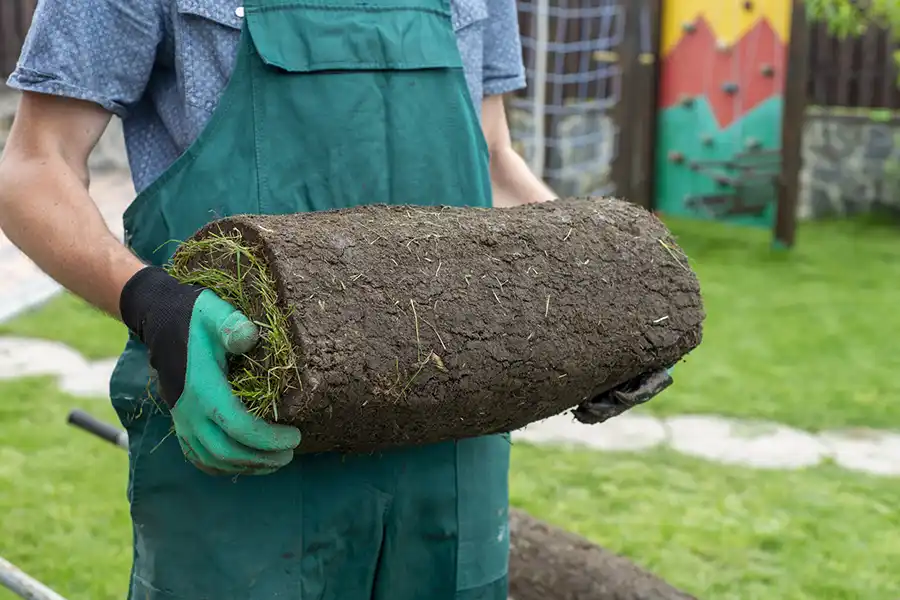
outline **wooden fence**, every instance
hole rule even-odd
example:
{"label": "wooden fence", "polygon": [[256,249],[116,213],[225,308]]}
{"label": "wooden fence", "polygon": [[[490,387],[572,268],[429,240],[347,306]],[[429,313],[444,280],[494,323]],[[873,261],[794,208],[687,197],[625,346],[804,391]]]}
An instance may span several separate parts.
{"label": "wooden fence", "polygon": [[892,54],[900,47],[887,31],[872,28],[863,37],[840,40],[829,34],[824,24],[810,25],[808,55],[809,59],[807,93],[809,105],[853,108],[900,109],[900,87],[898,83],[898,68]]}
{"label": "wooden fence", "polygon": [[13,71],[24,39],[31,22],[31,18],[38,0],[0,0],[0,76],[4,79]]}

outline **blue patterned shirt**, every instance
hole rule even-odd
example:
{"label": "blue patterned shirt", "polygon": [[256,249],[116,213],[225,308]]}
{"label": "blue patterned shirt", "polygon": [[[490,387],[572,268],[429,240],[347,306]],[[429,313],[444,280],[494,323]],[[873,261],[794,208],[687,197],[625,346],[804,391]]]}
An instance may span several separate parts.
{"label": "blue patterned shirt", "polygon": [[[8,81],[9,87],[92,101],[121,117],[134,185],[139,192],[157,178],[197,137],[213,111],[231,73],[242,23],[237,11],[241,0],[40,0],[16,69]],[[524,87],[525,79],[515,0],[451,0],[452,20],[465,69],[468,86],[477,109],[484,95],[500,94]]]}

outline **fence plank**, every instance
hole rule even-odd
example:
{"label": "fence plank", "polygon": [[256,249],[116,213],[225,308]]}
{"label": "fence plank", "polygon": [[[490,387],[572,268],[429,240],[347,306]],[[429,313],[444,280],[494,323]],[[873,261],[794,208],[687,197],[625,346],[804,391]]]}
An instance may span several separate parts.
{"label": "fence plank", "polygon": [[0,0],[0,78],[5,79],[14,69],[37,4],[37,0]]}
{"label": "fence plank", "polygon": [[883,101],[877,106],[896,109],[900,108],[900,90],[898,90],[898,78],[900,74],[897,63],[893,56],[894,51],[898,49],[897,40],[887,32],[882,32],[881,38],[882,42],[883,54],[886,58],[886,62],[884,71],[885,75],[882,82],[882,93]]}
{"label": "fence plank", "polygon": [[877,108],[900,109],[900,92],[898,88],[898,69],[892,55],[898,46],[888,32],[873,27],[861,36],[841,40],[829,34],[826,24],[809,24],[808,48],[809,62],[807,91],[811,104],[823,106],[838,106],[850,108]]}
{"label": "fence plank", "polygon": [[860,105],[867,106],[871,106],[876,103],[876,81],[875,70],[880,63],[883,63],[881,55],[879,51],[879,38],[876,36],[868,35],[862,40],[861,49],[861,60],[864,68],[860,72],[858,82],[858,88],[859,92],[858,101]]}
{"label": "fence plank", "polygon": [[814,27],[811,38],[814,45],[811,55],[815,61],[810,70],[815,83],[815,89],[814,102],[819,105],[828,105],[834,101],[829,96],[828,78],[833,74],[834,68],[831,41],[824,27]]}
{"label": "fence plank", "polygon": [[14,62],[13,56],[16,52],[16,47],[18,44],[18,31],[16,15],[16,5],[12,2],[4,1],[0,1],[0,76],[6,76],[14,66],[10,61]]}
{"label": "fence plank", "polygon": [[836,101],[839,106],[849,106],[856,103],[854,100],[854,90],[856,82],[856,74],[853,70],[854,56],[857,44],[856,40],[849,43],[842,43],[838,44],[837,52],[838,58],[837,64],[836,93]]}

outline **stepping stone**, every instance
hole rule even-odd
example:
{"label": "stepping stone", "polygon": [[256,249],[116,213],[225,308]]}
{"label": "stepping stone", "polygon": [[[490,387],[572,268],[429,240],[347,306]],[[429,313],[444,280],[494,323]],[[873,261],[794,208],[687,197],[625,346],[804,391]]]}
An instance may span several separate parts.
{"label": "stepping stone", "polygon": [[23,255],[14,259],[0,263],[0,280],[3,280],[6,288],[0,295],[0,322],[4,322],[52,298],[62,290],[61,286],[51,279],[40,272]]}
{"label": "stepping stone", "polygon": [[797,469],[817,465],[829,452],[825,444],[811,434],[775,423],[742,421],[712,416],[684,416],[666,419],[671,447],[684,454],[725,464],[767,469]]}
{"label": "stepping stone", "polygon": [[89,368],[89,363],[77,352],[65,345],[57,342],[24,338],[6,337],[0,337],[0,380],[36,376],[75,374],[85,371]]}
{"label": "stepping stone", "polygon": [[663,443],[666,438],[666,429],[659,420],[646,415],[631,415],[626,413],[596,425],[586,425],[575,420],[571,415],[563,414],[533,423],[512,433],[513,440],[520,440],[537,444],[577,445],[605,451],[637,451],[650,449]]}
{"label": "stepping stone", "polygon": [[823,432],[819,437],[830,450],[833,460],[840,466],[847,469],[882,476],[900,476],[900,433],[874,430],[865,428]]}
{"label": "stepping stone", "polygon": [[89,363],[83,371],[76,373],[68,373],[60,379],[59,386],[62,391],[75,396],[94,398],[109,398],[109,384],[111,376],[117,362],[116,358]]}

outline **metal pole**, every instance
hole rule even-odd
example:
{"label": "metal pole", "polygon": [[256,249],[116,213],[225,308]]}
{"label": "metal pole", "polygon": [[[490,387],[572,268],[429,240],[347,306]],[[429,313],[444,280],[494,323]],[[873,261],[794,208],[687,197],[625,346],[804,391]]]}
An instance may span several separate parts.
{"label": "metal pole", "polygon": [[0,557],[0,584],[25,600],[66,600],[66,599],[28,575],[11,563]]}
{"label": "metal pole", "polygon": [[97,419],[91,415],[81,410],[75,409],[70,412],[68,416],[68,423],[72,425],[95,435],[104,440],[127,450],[128,448],[128,437],[126,432]]}
{"label": "metal pole", "polygon": [[535,5],[536,9],[535,71],[532,83],[533,91],[533,120],[534,125],[532,161],[531,168],[535,176],[539,178],[544,178],[546,147],[546,133],[545,129],[547,73],[549,36],[549,0],[537,0]]}

